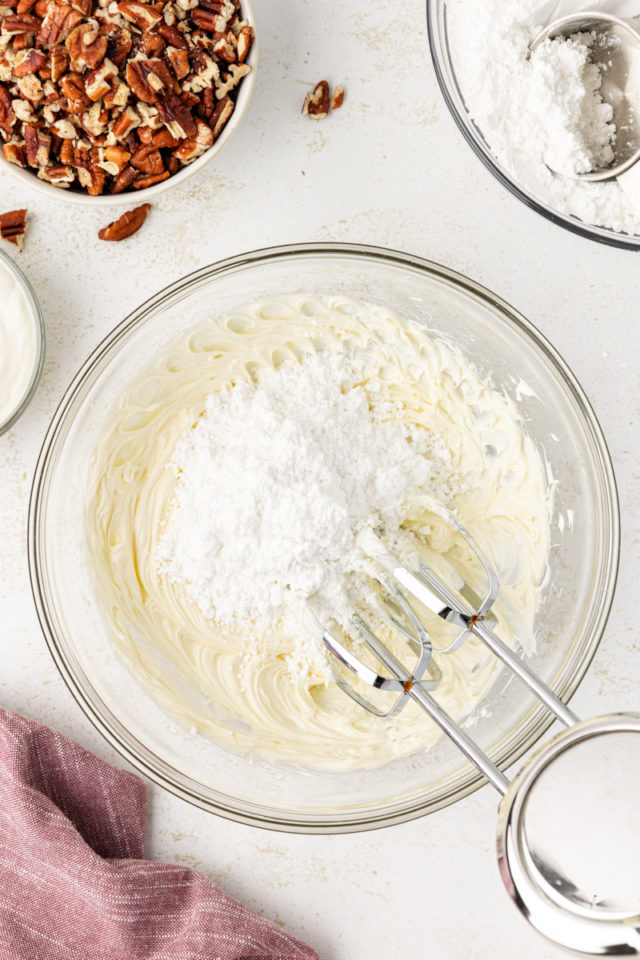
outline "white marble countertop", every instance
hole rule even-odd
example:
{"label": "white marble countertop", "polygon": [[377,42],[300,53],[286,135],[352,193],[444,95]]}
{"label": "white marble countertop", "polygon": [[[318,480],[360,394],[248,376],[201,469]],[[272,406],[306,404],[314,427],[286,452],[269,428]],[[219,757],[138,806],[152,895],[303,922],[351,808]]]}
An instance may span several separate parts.
{"label": "white marble countertop", "polygon": [[[637,442],[640,413],[640,262],[633,253],[608,248],[564,232],[525,207],[492,179],[459,136],[437,87],[428,53],[423,0],[352,0],[348,5],[331,0],[261,0],[256,9],[260,38],[259,80],[246,119],[221,157],[192,180],[159,199],[140,234],[123,244],[104,244],[95,235],[115,214],[72,207],[30,191],[3,170],[0,174],[0,210],[29,206],[30,223],[25,252],[15,254],[40,296],[47,324],[48,350],[43,380],[32,404],[16,427],[0,440],[0,704],[55,726],[115,764],[125,764],[90,725],[65,688],[48,653],[31,601],[26,554],[27,506],[34,465],[50,416],[77,367],[111,327],[147,296],[191,270],[233,254],[273,244],[315,240],[355,241],[390,246],[441,262],[482,282],[516,306],[554,342],[586,389],[608,438],[620,488],[623,540],[619,585],[609,626],[593,665],[572,703],[580,714],[638,708],[637,618],[640,572],[640,472]],[[495,794],[488,788],[433,816],[374,833],[324,838],[263,832],[211,816],[150,785],[149,856],[195,865],[233,894],[313,944],[323,960],[399,960],[408,956],[456,960],[559,958],[565,955],[528,928],[504,894],[494,859]],[[344,109],[320,123],[299,115],[305,91],[323,77],[347,90]]]}

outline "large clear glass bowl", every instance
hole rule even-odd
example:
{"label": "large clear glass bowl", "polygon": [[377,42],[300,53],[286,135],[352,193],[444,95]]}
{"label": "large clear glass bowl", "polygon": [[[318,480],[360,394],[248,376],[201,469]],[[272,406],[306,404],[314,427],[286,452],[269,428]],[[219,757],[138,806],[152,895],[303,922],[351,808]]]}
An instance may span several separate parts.
{"label": "large clear glass bowl", "polygon": [[[578,383],[560,357],[528,321],[492,293],[447,268],[407,255],[368,246],[320,244],[276,248],[250,253],[201,269],[160,292],[123,321],[94,351],[70,385],[50,425],[37,466],[30,507],[29,554],[33,591],[45,637],[58,667],[78,703],[102,733],[132,763],[159,784],[206,809],[248,823],[276,829],[313,832],[367,829],[413,818],[458,800],[483,782],[480,776],[445,737],[434,747],[376,770],[340,773],[314,772],[237,754],[184,730],[158,707],[117,658],[94,592],[88,560],[84,519],[88,470],[94,449],[120,393],[161,348],[179,334],[217,312],[240,306],[253,298],[300,292],[315,294],[339,293],[380,304],[419,321],[459,346],[485,375],[517,402],[529,433],[546,455],[556,484],[551,573],[537,620],[538,649],[530,662],[564,699],[570,697],[585,672],[601,637],[614,591],[619,547],[618,505],[612,467],[598,423]],[[500,766],[510,765],[539,738],[551,721],[522,685],[503,672],[469,724],[474,736]],[[556,522],[560,515],[573,516],[573,523]]]}
{"label": "large clear glass bowl", "polygon": [[619,233],[608,228],[590,225],[579,219],[559,212],[528,191],[525,185],[516,182],[508,171],[495,157],[481,130],[471,117],[457,77],[451,32],[447,14],[447,0],[427,0],[427,21],[430,50],[437,79],[446,103],[465,140],[491,173],[515,196],[528,206],[554,223],[584,237],[624,249],[640,250],[640,236]]}

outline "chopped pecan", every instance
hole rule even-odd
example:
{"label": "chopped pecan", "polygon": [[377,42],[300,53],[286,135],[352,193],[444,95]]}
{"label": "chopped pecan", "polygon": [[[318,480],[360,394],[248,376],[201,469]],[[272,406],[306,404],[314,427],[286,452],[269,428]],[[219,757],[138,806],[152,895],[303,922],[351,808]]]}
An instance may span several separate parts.
{"label": "chopped pecan", "polygon": [[140,123],[140,116],[133,106],[127,106],[118,117],[112,125],[111,132],[116,139],[121,140],[126,138]]}
{"label": "chopped pecan", "polygon": [[17,5],[15,5],[16,11],[19,14],[29,13],[35,4],[35,0],[18,0]]}
{"label": "chopped pecan", "polygon": [[62,77],[60,84],[60,88],[63,95],[66,99],[69,112],[76,114],[81,113],[90,102],[85,93],[84,81],[81,75],[69,73]]}
{"label": "chopped pecan", "polygon": [[24,14],[14,14],[6,16],[2,23],[2,34],[10,36],[40,31],[41,23],[39,18],[32,14],[26,13]]}
{"label": "chopped pecan", "polygon": [[115,145],[104,148],[104,155],[106,160],[117,165],[119,172],[129,161],[131,157],[130,151],[120,146]]}
{"label": "chopped pecan", "polygon": [[89,167],[78,166],[78,178],[80,183],[87,191],[92,196],[98,196],[103,191],[105,180],[105,171],[95,164],[91,164]]}
{"label": "chopped pecan", "polygon": [[3,152],[5,159],[9,162],[22,167],[26,167],[26,155],[24,143],[12,141],[3,144]]}
{"label": "chopped pecan", "polygon": [[231,64],[229,68],[229,72],[222,76],[222,84],[216,87],[216,97],[220,100],[227,96],[231,91],[237,87],[241,80],[251,72],[250,66],[246,64]]}
{"label": "chopped pecan", "polygon": [[21,78],[38,71],[43,67],[46,61],[46,57],[44,53],[34,48],[29,48],[20,52],[16,57],[13,67],[13,72],[16,77]]}
{"label": "chopped pecan", "polygon": [[74,69],[81,69],[86,68],[91,70],[97,67],[106,55],[108,43],[106,36],[99,33],[97,24],[84,22],[80,24],[72,30],[65,42]]}
{"label": "chopped pecan", "polygon": [[125,28],[114,24],[103,24],[102,29],[107,37],[107,55],[110,60],[119,67],[124,63],[132,47],[132,39],[131,32]]}
{"label": "chopped pecan", "polygon": [[331,109],[336,110],[342,107],[344,100],[344,90],[342,86],[338,85],[334,89],[331,100]]}
{"label": "chopped pecan", "polygon": [[75,165],[75,147],[71,139],[64,139],[59,150],[58,158],[61,164],[66,165]]}
{"label": "chopped pecan", "polygon": [[224,9],[224,5],[217,0],[201,0],[195,9],[191,11],[191,19],[198,27],[208,32],[217,34],[221,34],[225,32],[227,27],[228,19],[223,16]]}
{"label": "chopped pecan", "polygon": [[104,95],[103,102],[105,106],[109,111],[117,108],[126,106],[128,102],[130,93],[129,88],[125,83],[119,82],[115,82]]}
{"label": "chopped pecan", "polygon": [[175,26],[164,23],[161,23],[158,27],[157,31],[165,40],[169,45],[179,49],[188,50],[189,48],[189,44],[183,33]]}
{"label": "chopped pecan", "polygon": [[308,93],[303,104],[302,113],[316,119],[323,119],[327,117],[330,109],[330,96],[329,85],[327,81],[320,81],[313,90]]}
{"label": "chopped pecan", "polygon": [[191,112],[173,92],[168,92],[158,100],[158,110],[161,120],[174,136],[181,139],[192,137],[196,134],[196,124]]}
{"label": "chopped pecan", "polygon": [[111,193],[117,194],[129,188],[138,176],[138,171],[134,168],[126,165],[115,179],[111,187]]}
{"label": "chopped pecan", "polygon": [[101,64],[86,75],[85,80],[85,92],[91,101],[97,101],[103,98],[110,89],[110,80],[118,75],[118,67],[105,57]]}
{"label": "chopped pecan", "polygon": [[210,125],[213,132],[214,140],[218,138],[233,113],[235,106],[234,101],[227,97],[221,101],[216,108],[210,120]]}
{"label": "chopped pecan", "polygon": [[36,46],[52,48],[57,44],[65,41],[70,33],[78,24],[82,17],[80,13],[74,10],[68,5],[64,3],[58,3],[50,0],[44,19],[36,40]]}
{"label": "chopped pecan", "polygon": [[43,98],[44,94],[42,84],[39,78],[33,74],[28,74],[18,80],[17,85],[22,98],[29,101],[33,104],[39,103]]}
{"label": "chopped pecan", "polygon": [[26,230],[27,209],[21,209],[0,214],[0,236],[4,239],[16,245],[22,251],[24,244],[24,237]]}
{"label": "chopped pecan", "polygon": [[30,166],[37,167],[46,166],[49,162],[49,157],[52,139],[50,135],[30,125],[25,125],[24,131],[25,143],[25,150],[27,162]]}
{"label": "chopped pecan", "polygon": [[235,36],[230,32],[219,39],[214,43],[213,50],[217,57],[223,60],[227,63],[234,63],[237,59],[237,42]]}
{"label": "chopped pecan", "polygon": [[197,132],[195,138],[185,139],[173,152],[173,156],[186,165],[192,162],[205,152],[214,142],[214,135],[212,130],[203,120],[196,120]]}
{"label": "chopped pecan", "polygon": [[99,101],[92,104],[88,111],[81,114],[79,118],[79,122],[83,129],[94,141],[105,132],[109,118],[109,113],[102,103]]}
{"label": "chopped pecan", "polygon": [[77,129],[71,121],[66,119],[61,119],[56,121],[52,124],[51,128],[60,139],[65,140],[71,140],[75,139],[78,133]]}
{"label": "chopped pecan", "polygon": [[172,177],[176,173],[177,173],[181,166],[180,162],[177,157],[169,156],[166,160],[165,165],[167,170]]}
{"label": "chopped pecan", "polygon": [[16,115],[12,105],[12,100],[11,96],[4,86],[0,85],[0,129],[8,138],[11,134],[16,119]]}
{"label": "chopped pecan", "polygon": [[168,170],[166,170],[160,174],[140,176],[133,183],[134,189],[144,189],[157,183],[166,180],[170,175]]}
{"label": "chopped pecan", "polygon": [[136,0],[122,0],[117,4],[117,8],[123,17],[137,26],[140,30],[145,31],[151,30],[155,26],[163,19],[162,14],[157,11],[147,4],[136,2]]}
{"label": "chopped pecan", "polygon": [[127,62],[126,73],[127,82],[135,97],[145,103],[155,104],[163,92],[174,90],[175,81],[165,63],[159,59],[139,59]]}
{"label": "chopped pecan", "polygon": [[56,83],[64,76],[68,68],[69,62],[69,58],[65,48],[59,47],[54,47],[51,51],[49,59],[50,75],[51,80]]}
{"label": "chopped pecan", "polygon": [[166,51],[165,56],[169,63],[177,79],[180,80],[187,76],[190,71],[190,65],[188,52],[181,48],[169,46]]}
{"label": "chopped pecan", "polygon": [[162,128],[152,134],[152,139],[151,141],[156,147],[160,149],[164,148],[173,149],[179,145],[180,141],[172,135],[167,128]]}
{"label": "chopped pecan", "polygon": [[93,0],[69,0],[70,5],[74,10],[78,11],[85,17],[89,17],[93,12]]}
{"label": "chopped pecan", "polygon": [[248,56],[249,55],[254,38],[254,32],[252,26],[246,25],[241,28],[237,38],[237,59],[239,63],[244,63]]}
{"label": "chopped pecan", "polygon": [[153,33],[147,32],[143,34],[141,41],[142,48],[148,57],[159,57],[164,51],[166,47],[166,41],[157,33]]}
{"label": "chopped pecan", "polygon": [[38,177],[56,186],[67,188],[75,179],[75,174],[73,170],[70,166],[61,164],[55,164],[40,168],[38,172]]}
{"label": "chopped pecan", "polygon": [[161,155],[158,148],[152,143],[148,143],[141,146],[131,157],[131,165],[142,172],[148,174],[158,174],[164,172],[164,166]]}
{"label": "chopped pecan", "polygon": [[151,208],[150,204],[146,203],[122,214],[119,218],[100,230],[98,236],[101,240],[108,241],[121,241],[131,236],[137,232],[143,224]]}
{"label": "chopped pecan", "polygon": [[216,100],[212,88],[207,88],[202,91],[200,102],[197,108],[197,114],[202,118],[208,121],[210,120],[214,112],[216,105]]}

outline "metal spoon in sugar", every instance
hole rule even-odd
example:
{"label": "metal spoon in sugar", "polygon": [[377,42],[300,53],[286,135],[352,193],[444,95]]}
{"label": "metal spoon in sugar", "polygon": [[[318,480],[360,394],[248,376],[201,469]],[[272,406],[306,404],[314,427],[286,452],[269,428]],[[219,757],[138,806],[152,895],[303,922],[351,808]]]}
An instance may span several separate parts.
{"label": "metal spoon in sugar", "polygon": [[613,110],[612,120],[616,127],[615,156],[612,165],[576,175],[577,179],[593,182],[617,179],[636,210],[640,215],[640,99],[640,34],[632,22],[600,11],[584,11],[559,18],[551,22],[535,37],[530,46],[530,54],[546,40],[558,37],[570,37],[584,32],[595,36],[591,49],[591,61],[600,68],[602,83],[599,91],[603,99]]}

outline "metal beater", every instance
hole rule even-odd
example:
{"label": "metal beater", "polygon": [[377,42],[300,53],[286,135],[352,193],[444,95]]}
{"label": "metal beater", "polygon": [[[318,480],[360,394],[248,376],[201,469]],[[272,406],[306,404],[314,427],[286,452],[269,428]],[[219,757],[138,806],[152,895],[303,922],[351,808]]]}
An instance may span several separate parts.
{"label": "metal beater", "polygon": [[[375,670],[325,626],[321,627],[322,645],[368,688],[397,696],[392,704],[366,698],[337,668],[334,676],[343,691],[368,711],[380,717],[396,714],[411,700],[420,705],[501,794],[497,830],[497,851],[500,873],[511,898],[534,927],[559,945],[595,955],[640,955],[640,818],[637,814],[640,785],[640,714],[614,714],[581,721],[491,628],[491,609],[500,591],[497,574],[468,531],[447,510],[437,506],[437,511],[456,531],[471,549],[486,577],[485,596],[479,599],[467,583],[453,589],[422,560],[409,566],[387,549],[378,535],[369,529],[359,540],[372,565],[370,571],[381,588],[382,604],[376,615],[412,649],[415,659],[408,669],[361,616],[352,617],[353,633],[385,671]],[[535,694],[567,729],[540,745],[511,782],[462,728],[437,703],[432,695],[441,675],[435,659],[456,651],[473,633]],[[407,594],[432,613],[458,628],[454,641],[434,655],[431,638]]]}

